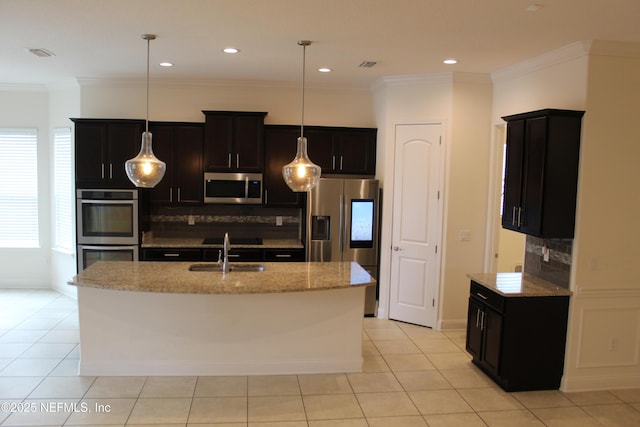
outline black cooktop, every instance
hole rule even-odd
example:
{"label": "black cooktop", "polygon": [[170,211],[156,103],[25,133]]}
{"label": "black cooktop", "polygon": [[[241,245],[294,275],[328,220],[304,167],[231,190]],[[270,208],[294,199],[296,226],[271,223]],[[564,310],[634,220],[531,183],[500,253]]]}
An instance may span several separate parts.
{"label": "black cooktop", "polygon": [[[256,237],[246,237],[242,238],[240,237],[236,238],[230,237],[230,242],[232,246],[233,244],[240,245],[262,245],[263,243],[262,238]],[[222,237],[208,237],[203,240],[202,244],[216,244],[222,245],[224,238]]]}

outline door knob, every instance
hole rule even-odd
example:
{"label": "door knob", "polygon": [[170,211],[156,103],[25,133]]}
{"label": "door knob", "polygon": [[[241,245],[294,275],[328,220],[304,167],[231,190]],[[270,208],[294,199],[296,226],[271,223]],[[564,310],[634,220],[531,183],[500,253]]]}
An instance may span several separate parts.
{"label": "door knob", "polygon": [[403,249],[397,246],[394,246],[392,249],[397,252],[398,251],[402,251]]}

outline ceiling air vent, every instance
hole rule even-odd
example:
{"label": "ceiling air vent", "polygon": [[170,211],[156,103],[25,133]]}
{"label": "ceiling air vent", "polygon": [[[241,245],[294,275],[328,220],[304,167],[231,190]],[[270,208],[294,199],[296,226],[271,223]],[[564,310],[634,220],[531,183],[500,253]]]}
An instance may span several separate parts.
{"label": "ceiling air vent", "polygon": [[370,68],[374,66],[378,62],[372,61],[362,61],[359,65],[360,68]]}
{"label": "ceiling air vent", "polygon": [[51,52],[45,49],[41,48],[29,48],[28,51],[35,55],[39,57],[50,57],[55,55]]}

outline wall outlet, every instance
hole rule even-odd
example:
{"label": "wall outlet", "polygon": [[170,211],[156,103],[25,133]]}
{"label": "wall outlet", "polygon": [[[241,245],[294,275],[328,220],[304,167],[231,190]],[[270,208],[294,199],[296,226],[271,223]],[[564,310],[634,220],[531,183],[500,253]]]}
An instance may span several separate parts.
{"label": "wall outlet", "polygon": [[282,226],[283,224],[283,217],[281,216],[276,216],[276,226]]}
{"label": "wall outlet", "polygon": [[194,215],[189,215],[188,218],[188,225],[192,226],[195,225],[195,219]]}

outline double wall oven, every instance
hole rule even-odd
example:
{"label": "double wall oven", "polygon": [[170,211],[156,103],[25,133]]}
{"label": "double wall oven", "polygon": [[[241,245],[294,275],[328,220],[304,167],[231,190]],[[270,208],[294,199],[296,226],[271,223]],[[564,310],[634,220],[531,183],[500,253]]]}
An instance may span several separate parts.
{"label": "double wall oven", "polygon": [[78,189],[76,194],[77,242],[77,251],[78,271],[82,271],[96,261],[105,260],[116,260],[129,261],[138,260],[139,247],[138,214],[138,190],[131,190]]}

